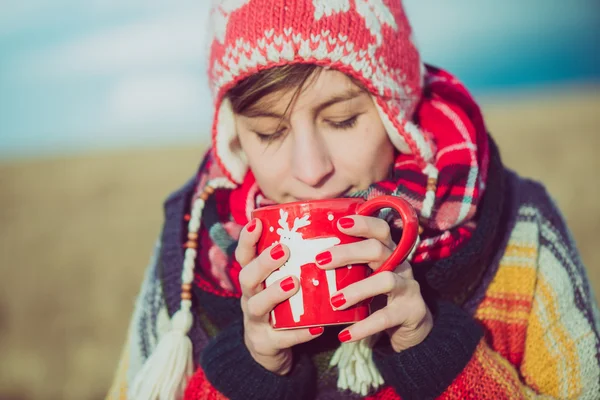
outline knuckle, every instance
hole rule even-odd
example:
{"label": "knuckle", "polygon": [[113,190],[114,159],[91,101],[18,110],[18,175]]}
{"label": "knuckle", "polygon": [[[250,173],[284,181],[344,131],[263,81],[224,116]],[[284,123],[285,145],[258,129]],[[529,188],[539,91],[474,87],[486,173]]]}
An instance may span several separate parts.
{"label": "knuckle", "polygon": [[385,309],[383,309],[376,312],[377,318],[377,324],[383,328],[381,329],[386,329],[392,326],[393,325],[392,321],[393,322],[391,317],[388,312],[385,311]]}
{"label": "knuckle", "polygon": [[247,315],[251,318],[258,318],[262,316],[262,312],[260,311],[260,307],[258,307],[257,302],[256,296],[252,297],[247,301],[246,310]]}
{"label": "knuckle", "polygon": [[[240,245],[238,242],[238,246],[237,244],[234,254],[235,258],[240,264],[243,267],[245,263],[244,262],[244,256]],[[241,241],[241,236],[240,239]]]}
{"label": "knuckle", "polygon": [[385,271],[380,273],[380,278],[382,281],[382,286],[385,290],[386,294],[390,292],[395,288],[397,283],[397,279],[396,274],[390,271]]}
{"label": "knuckle", "polygon": [[427,313],[427,307],[423,301],[422,301],[418,303],[413,307],[413,311],[418,321],[422,321],[426,317]]}
{"label": "knuckle", "polygon": [[263,335],[261,334],[260,336],[256,336],[251,339],[252,341],[253,346],[256,352],[257,353],[261,355],[267,355],[271,353],[272,351],[273,346],[269,344],[269,341],[266,341],[262,339]]}
{"label": "knuckle", "polygon": [[235,249],[235,254],[236,258],[242,265],[249,262],[248,258],[247,260],[249,251],[247,241],[248,241],[247,234],[243,229],[240,233],[240,236],[237,245]]}
{"label": "knuckle", "polygon": [[417,280],[411,279],[406,281],[407,286],[408,290],[409,293],[414,295],[417,294],[421,294],[420,285]]}
{"label": "knuckle", "polygon": [[272,346],[276,349],[280,350],[283,349],[287,348],[286,344],[282,335],[273,335],[273,336],[270,341]]}
{"label": "knuckle", "polygon": [[376,240],[372,240],[372,244],[374,248],[373,250],[374,256],[377,260],[381,260],[387,257],[388,255],[388,250],[380,241]]}
{"label": "knuckle", "polygon": [[389,225],[386,221],[382,220],[378,220],[378,222],[381,226],[380,231],[381,231],[382,239],[383,239],[387,240],[391,235],[391,229]]}
{"label": "knuckle", "polygon": [[248,304],[248,299],[245,298],[245,296],[242,296],[240,303],[243,314],[247,316],[248,314],[248,309],[247,302]]}
{"label": "knuckle", "polygon": [[247,292],[250,285],[249,284],[250,277],[249,274],[249,269],[245,268],[243,268],[240,272],[238,277],[242,292]]}

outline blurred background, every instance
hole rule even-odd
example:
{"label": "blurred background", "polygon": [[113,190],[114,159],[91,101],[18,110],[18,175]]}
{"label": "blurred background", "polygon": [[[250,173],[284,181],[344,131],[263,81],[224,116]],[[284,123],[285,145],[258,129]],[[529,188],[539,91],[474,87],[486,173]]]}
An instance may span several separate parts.
{"label": "blurred background", "polygon": [[[109,386],[122,346],[133,304],[154,241],[161,227],[163,199],[192,175],[208,142],[212,105],[204,75],[206,55],[204,41],[209,1],[201,1],[31,0],[26,2],[0,1],[0,399],[101,399]],[[600,293],[600,255],[594,249],[600,236],[600,182],[598,178],[600,142],[600,3],[596,0],[456,1],[404,0],[425,60],[453,72],[471,89],[483,107],[488,126],[500,147],[506,164],[524,175],[544,182],[566,217],[596,290]]]}

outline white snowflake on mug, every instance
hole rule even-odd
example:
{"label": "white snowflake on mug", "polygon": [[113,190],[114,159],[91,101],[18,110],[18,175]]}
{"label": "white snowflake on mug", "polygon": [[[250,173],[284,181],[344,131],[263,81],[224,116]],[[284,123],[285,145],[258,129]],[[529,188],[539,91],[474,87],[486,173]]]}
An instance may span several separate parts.
{"label": "white snowflake on mug", "polygon": [[[330,247],[340,243],[339,237],[330,237],[310,239],[304,239],[301,233],[298,232],[299,229],[310,225],[309,215],[305,215],[301,218],[295,218],[292,227],[289,226],[287,221],[289,213],[280,208],[280,218],[278,222],[280,227],[277,229],[277,233],[280,237],[280,243],[284,244],[290,249],[290,255],[286,263],[268,277],[265,284],[269,286],[278,280],[287,276],[295,276],[300,279],[302,266],[310,263],[314,263],[316,255]],[[293,317],[295,322],[299,322],[301,317],[304,313],[303,291],[301,287],[300,290],[289,299]],[[330,295],[336,292],[337,288],[335,270],[326,270],[327,283]]]}
{"label": "white snowflake on mug", "polygon": [[[397,31],[397,26],[393,15],[388,7],[384,4],[383,0],[354,0],[357,12],[364,18],[367,28],[375,38],[378,46],[383,43],[382,29],[382,25],[388,25]],[[315,8],[315,13],[314,17],[318,21],[324,16],[329,16],[334,13],[347,12],[350,10],[350,0],[313,0],[313,4]]]}

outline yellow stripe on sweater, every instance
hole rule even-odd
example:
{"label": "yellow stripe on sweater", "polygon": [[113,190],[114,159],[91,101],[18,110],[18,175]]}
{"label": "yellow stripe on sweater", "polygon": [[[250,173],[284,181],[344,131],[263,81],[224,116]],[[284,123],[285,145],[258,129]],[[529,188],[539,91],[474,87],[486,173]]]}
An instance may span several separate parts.
{"label": "yellow stripe on sweater", "polygon": [[515,243],[513,243],[508,245],[505,251],[503,258],[512,257],[516,257],[529,259],[535,261],[537,258],[537,250],[536,243],[531,243],[534,245],[526,245]]}
{"label": "yellow stripe on sweater", "polygon": [[[475,315],[477,319],[490,319],[510,323],[527,321],[530,309],[516,303],[520,301],[531,301],[535,286],[536,276],[535,261],[537,257],[537,251],[535,247],[509,243],[497,273],[486,291],[486,297],[489,301],[483,300]],[[514,265],[514,258],[517,254],[519,259],[518,265]]]}
{"label": "yellow stripe on sweater", "polygon": [[536,270],[533,268],[521,267],[513,266],[509,264],[499,266],[497,273],[485,294],[490,297],[500,297],[506,294],[509,294],[515,296],[523,296],[531,298],[535,286],[536,276]]}
{"label": "yellow stripe on sweater", "polygon": [[542,388],[543,392],[559,398],[570,398],[581,390],[579,376],[579,359],[575,344],[562,324],[557,305],[559,297],[545,280],[543,276],[539,276],[537,290],[538,296],[535,300],[533,316],[540,317],[531,319],[528,331],[528,342],[526,350],[526,358],[522,369],[524,375],[535,382],[536,386]]}
{"label": "yellow stripe on sweater", "polygon": [[535,286],[536,275],[537,248],[533,245],[528,246],[520,244],[509,243],[503,257],[496,275],[486,291],[486,295],[494,297],[497,294],[503,294],[507,293],[531,297]]}
{"label": "yellow stripe on sweater", "polygon": [[484,307],[477,310],[475,317],[479,320],[497,321],[509,324],[522,325],[526,324],[529,316],[529,311],[513,310],[500,310],[494,307]]}

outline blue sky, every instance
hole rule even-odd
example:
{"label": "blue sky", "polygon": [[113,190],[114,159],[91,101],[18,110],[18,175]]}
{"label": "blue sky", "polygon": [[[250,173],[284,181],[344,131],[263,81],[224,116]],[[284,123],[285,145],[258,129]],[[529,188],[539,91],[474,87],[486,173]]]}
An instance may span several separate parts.
{"label": "blue sky", "polygon": [[[209,0],[168,2],[164,1],[32,0],[25,2],[3,1],[0,16],[0,158],[70,153],[89,149],[130,147],[203,142],[207,139],[211,116],[211,101],[204,75],[206,54],[204,42]],[[596,0],[506,0],[501,2],[465,0],[404,0],[424,59],[454,72],[478,95],[562,82],[598,81],[600,77],[600,3]]]}

